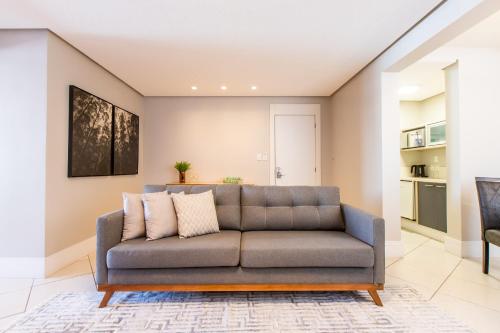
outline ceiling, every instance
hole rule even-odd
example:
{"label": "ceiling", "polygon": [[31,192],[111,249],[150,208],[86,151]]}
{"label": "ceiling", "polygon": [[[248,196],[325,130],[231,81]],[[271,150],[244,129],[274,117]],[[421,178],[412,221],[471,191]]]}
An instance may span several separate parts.
{"label": "ceiling", "polygon": [[487,18],[444,45],[429,54],[399,73],[399,79],[400,87],[406,87],[417,86],[420,88],[412,92],[400,93],[400,100],[409,101],[419,101],[436,95],[445,91],[445,85],[444,74],[442,69],[455,62],[459,57],[462,51],[469,48],[500,48],[500,12],[496,12]]}
{"label": "ceiling", "polygon": [[[445,82],[443,68],[450,64],[450,62],[439,59],[435,59],[426,57],[408,67],[399,73],[399,81],[400,91],[399,96],[401,101],[420,101],[444,92],[445,90]],[[410,88],[406,93],[403,89],[409,87],[416,87],[413,92]]]}
{"label": "ceiling", "polygon": [[328,96],[338,88],[438,4],[442,0],[287,0],[226,1],[222,0],[201,1],[191,0],[168,1],[164,0],[53,0],[49,2],[38,0],[0,0],[0,28],[48,28],[76,47],[141,93],[148,96]]}

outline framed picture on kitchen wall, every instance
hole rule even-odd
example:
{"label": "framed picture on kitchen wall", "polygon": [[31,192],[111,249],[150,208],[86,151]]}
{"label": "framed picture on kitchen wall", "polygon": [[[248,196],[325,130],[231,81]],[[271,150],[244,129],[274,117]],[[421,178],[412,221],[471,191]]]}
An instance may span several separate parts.
{"label": "framed picture on kitchen wall", "polygon": [[112,174],[113,124],[113,105],[106,101],[86,91],[74,86],[70,86],[69,91],[69,124],[68,157],[68,177],[108,176]]}
{"label": "framed picture on kitchen wall", "polygon": [[114,137],[113,142],[114,149],[113,158],[113,175],[127,175],[138,174],[139,139],[139,116],[118,107],[114,105],[113,128]]}

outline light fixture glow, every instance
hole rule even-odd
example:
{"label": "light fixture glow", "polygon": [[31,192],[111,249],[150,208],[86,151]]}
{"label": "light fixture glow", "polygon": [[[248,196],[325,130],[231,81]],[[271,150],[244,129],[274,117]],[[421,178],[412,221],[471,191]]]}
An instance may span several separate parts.
{"label": "light fixture glow", "polygon": [[251,85],[251,90],[257,90],[257,86],[253,85],[252,87]]}
{"label": "light fixture glow", "polygon": [[222,90],[227,90],[227,86],[224,85],[219,88]]}
{"label": "light fixture glow", "polygon": [[407,95],[415,93],[420,90],[420,86],[416,85],[406,85],[400,87],[398,93],[401,95]]}
{"label": "light fixture glow", "polygon": [[193,86],[190,88],[194,91],[198,90],[198,87],[197,86]]}

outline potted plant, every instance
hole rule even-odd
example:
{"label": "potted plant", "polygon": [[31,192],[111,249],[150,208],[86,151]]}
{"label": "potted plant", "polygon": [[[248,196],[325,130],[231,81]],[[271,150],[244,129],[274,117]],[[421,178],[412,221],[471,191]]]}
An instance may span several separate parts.
{"label": "potted plant", "polygon": [[179,161],[178,163],[177,161],[174,167],[179,173],[179,183],[185,183],[186,176],[186,172],[190,169],[191,165],[189,162],[185,161]]}

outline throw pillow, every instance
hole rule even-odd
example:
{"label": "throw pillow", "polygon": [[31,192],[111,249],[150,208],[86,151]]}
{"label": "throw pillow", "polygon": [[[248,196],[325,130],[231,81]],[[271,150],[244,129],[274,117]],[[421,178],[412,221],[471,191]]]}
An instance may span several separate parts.
{"label": "throw pillow", "polygon": [[122,193],[123,200],[124,220],[123,230],[122,237],[122,241],[124,241],[145,236],[145,229],[144,212],[141,194],[126,193]]}
{"label": "throw pillow", "polygon": [[172,197],[177,215],[178,223],[178,232],[180,238],[185,238],[212,233],[219,232],[219,228],[212,190],[198,194],[180,195],[173,194]]}
{"label": "throw pillow", "polygon": [[177,233],[177,218],[171,196],[166,192],[158,192],[156,193],[151,193],[143,194],[142,198],[144,206],[144,211],[147,240],[154,240],[178,234]]}

